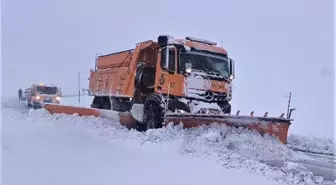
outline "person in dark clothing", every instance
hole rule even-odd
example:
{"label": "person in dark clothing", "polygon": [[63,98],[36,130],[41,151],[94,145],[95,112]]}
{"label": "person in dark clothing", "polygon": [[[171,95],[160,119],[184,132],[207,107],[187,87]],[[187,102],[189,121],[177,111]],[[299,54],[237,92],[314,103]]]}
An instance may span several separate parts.
{"label": "person in dark clothing", "polygon": [[22,90],[20,88],[18,92],[19,96],[19,101],[22,100]]}

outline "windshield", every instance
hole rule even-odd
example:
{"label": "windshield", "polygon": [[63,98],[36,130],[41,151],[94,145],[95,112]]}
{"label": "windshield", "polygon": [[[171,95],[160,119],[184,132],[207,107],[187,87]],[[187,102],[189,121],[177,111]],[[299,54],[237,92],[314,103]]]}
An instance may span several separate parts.
{"label": "windshield", "polygon": [[190,62],[192,66],[192,70],[201,71],[211,74],[216,75],[223,75],[226,79],[229,75],[228,62],[228,58],[207,54],[196,52],[188,52],[184,53],[180,53],[180,64],[181,72],[184,73],[185,69],[185,64]]}
{"label": "windshield", "polygon": [[36,89],[37,93],[42,94],[50,94],[48,95],[56,94],[57,92],[57,88],[55,87],[39,86],[37,86]]}

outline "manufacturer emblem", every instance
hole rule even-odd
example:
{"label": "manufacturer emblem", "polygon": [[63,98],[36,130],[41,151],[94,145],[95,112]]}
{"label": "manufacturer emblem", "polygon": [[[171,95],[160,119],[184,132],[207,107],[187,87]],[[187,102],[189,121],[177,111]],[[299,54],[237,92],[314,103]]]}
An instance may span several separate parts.
{"label": "manufacturer emblem", "polygon": [[204,96],[206,100],[211,101],[214,99],[214,96],[212,92],[210,91],[206,91],[204,95]]}

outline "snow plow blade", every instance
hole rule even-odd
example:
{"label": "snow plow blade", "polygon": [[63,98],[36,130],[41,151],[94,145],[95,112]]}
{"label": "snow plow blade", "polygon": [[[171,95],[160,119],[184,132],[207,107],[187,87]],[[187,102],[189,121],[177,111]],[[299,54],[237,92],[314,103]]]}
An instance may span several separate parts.
{"label": "snow plow blade", "polygon": [[280,117],[279,118],[275,117],[254,117],[253,115],[249,116],[229,115],[222,115],[200,114],[168,114],[165,118],[165,123],[166,125],[170,123],[178,124],[182,122],[184,127],[185,128],[189,128],[196,127],[202,125],[207,125],[216,123],[219,124],[225,124],[229,126],[236,127],[242,127],[255,130],[261,134],[265,134],[267,133],[276,137],[283,143],[286,144],[287,140],[288,131],[292,120]]}
{"label": "snow plow blade", "polygon": [[136,120],[132,117],[130,113],[117,112],[115,111],[98,109],[92,108],[80,107],[70,106],[55,104],[44,104],[43,108],[47,110],[50,114],[66,114],[70,115],[77,114],[80,116],[92,116],[105,118],[111,120],[118,122],[129,129],[134,128],[136,128]]}
{"label": "snow plow blade", "polygon": [[[184,128],[189,128],[196,127],[201,125],[218,124],[225,124],[229,126],[236,127],[242,127],[255,130],[262,134],[269,133],[267,134],[273,135],[279,139],[281,143],[287,144],[287,136],[289,127],[291,123],[291,119],[287,119],[282,116],[278,118],[274,117],[266,117],[266,113],[264,117],[254,117],[251,112],[251,116],[227,115],[203,114],[166,114],[164,123],[166,127],[170,122],[176,125],[182,123]],[[68,114],[70,115],[77,114],[80,116],[93,116],[105,118],[118,122],[129,129],[134,128],[132,129],[137,129],[137,121],[132,117],[131,113],[127,112],[121,112],[91,108],[80,107],[70,106],[55,104],[46,104],[42,107],[52,114],[58,113],[59,114]]]}

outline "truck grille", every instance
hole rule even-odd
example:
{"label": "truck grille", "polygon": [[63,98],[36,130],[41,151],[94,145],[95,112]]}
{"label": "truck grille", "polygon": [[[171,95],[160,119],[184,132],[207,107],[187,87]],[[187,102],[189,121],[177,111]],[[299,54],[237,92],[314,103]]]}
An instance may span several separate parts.
{"label": "truck grille", "polygon": [[[188,90],[189,96],[190,98],[201,99],[207,100],[205,99],[206,97],[205,98],[206,93],[205,95],[206,92],[205,91],[189,90],[191,89]],[[211,92],[211,93],[213,97],[214,98],[210,101],[225,101],[227,96],[227,93],[223,92],[224,93],[216,92]]]}

